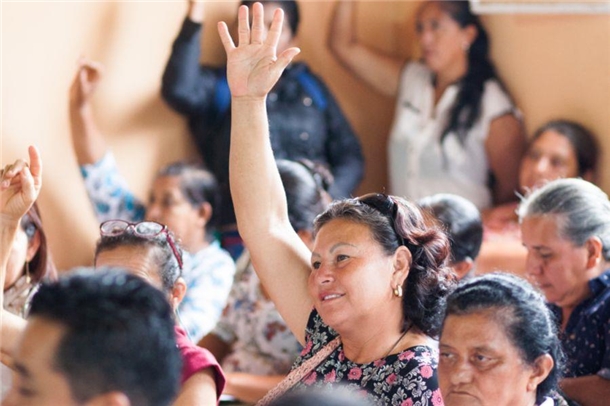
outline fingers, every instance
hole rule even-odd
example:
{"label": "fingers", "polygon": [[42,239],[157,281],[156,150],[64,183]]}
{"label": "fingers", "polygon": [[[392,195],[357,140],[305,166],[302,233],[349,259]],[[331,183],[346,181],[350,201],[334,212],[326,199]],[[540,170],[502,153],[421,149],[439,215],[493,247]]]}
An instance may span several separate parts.
{"label": "fingers", "polygon": [[279,74],[285,69],[295,56],[300,53],[300,49],[296,47],[292,47],[282,52],[282,53],[279,55],[273,69],[281,70]]}
{"label": "fingers", "polygon": [[250,38],[249,15],[249,11],[247,6],[243,5],[238,8],[238,46],[242,46],[250,44]]}
{"label": "fingers", "polygon": [[30,162],[30,166],[29,170],[33,178],[34,182],[34,186],[40,188],[42,181],[42,162],[40,154],[38,150],[35,146],[29,146],[28,150]]}
{"label": "fingers", "polygon": [[217,26],[218,28],[218,32],[225,50],[228,53],[235,48],[234,42],[233,41],[229,33],[228,27],[227,26],[225,22],[219,22]]}
{"label": "fingers", "polygon": [[269,32],[265,41],[265,44],[276,49],[280,38],[283,26],[284,13],[281,8],[277,8],[274,13],[273,18]]}
{"label": "fingers", "polygon": [[253,6],[253,13],[252,32],[251,43],[262,44],[263,42],[265,32],[264,19],[264,12],[262,4],[257,2]]}

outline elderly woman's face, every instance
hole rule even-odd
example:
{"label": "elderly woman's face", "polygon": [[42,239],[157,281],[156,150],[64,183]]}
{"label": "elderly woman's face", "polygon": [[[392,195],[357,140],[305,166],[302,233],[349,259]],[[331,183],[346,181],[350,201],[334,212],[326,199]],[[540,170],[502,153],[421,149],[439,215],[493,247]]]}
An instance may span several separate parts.
{"label": "elderly woman's face", "polygon": [[467,315],[449,315],[445,321],[439,344],[440,356],[438,369],[440,389],[446,406],[521,406],[534,404],[536,386],[531,384],[536,371],[522,360],[521,354],[506,335],[503,325],[495,320],[491,310]]}
{"label": "elderly woman's face", "polygon": [[543,292],[547,301],[561,307],[574,307],[588,296],[588,281],[590,276],[587,270],[590,252],[586,244],[581,247],[576,246],[573,242],[560,236],[559,224],[563,221],[558,215],[525,217],[521,226],[523,244],[527,250],[526,271],[533,281]]}
{"label": "elderly woman's face", "polygon": [[400,307],[400,301],[393,299],[391,282],[392,272],[392,255],[388,256],[374,238],[367,226],[344,219],[335,219],[323,226],[317,234],[312,253],[312,269],[309,279],[309,291],[315,306],[325,323],[337,330],[344,331],[368,325],[372,321],[387,317],[389,311],[401,311],[395,308],[397,302]]}
{"label": "elderly woman's face", "polygon": [[578,176],[578,162],[576,154],[572,145],[564,135],[551,130],[543,133],[531,144],[523,158],[521,163],[519,179],[521,188],[525,191],[537,188],[550,181],[561,178],[569,178]]}

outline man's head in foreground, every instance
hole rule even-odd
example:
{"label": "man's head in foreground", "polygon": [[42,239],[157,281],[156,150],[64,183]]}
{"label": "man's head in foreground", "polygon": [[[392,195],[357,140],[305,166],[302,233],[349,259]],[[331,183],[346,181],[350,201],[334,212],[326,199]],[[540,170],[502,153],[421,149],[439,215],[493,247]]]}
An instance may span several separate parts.
{"label": "man's head in foreground", "polygon": [[181,362],[175,341],[171,308],[163,294],[138,277],[121,272],[104,270],[95,272],[79,271],[52,283],[44,283],[33,299],[27,326],[17,346],[14,356],[15,377],[12,388],[3,405],[52,405],[73,406],[77,405],[158,406],[169,405],[178,391]]}

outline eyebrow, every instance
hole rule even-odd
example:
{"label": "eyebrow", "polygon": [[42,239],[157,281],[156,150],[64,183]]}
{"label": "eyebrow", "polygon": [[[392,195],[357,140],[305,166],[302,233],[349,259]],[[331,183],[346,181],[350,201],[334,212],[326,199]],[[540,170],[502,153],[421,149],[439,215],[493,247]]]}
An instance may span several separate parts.
{"label": "eyebrow", "polygon": [[31,374],[26,366],[17,361],[15,361],[13,365],[13,367],[17,372],[18,373],[24,377],[29,378],[31,378]]}
{"label": "eyebrow", "polygon": [[[349,243],[344,242],[340,242],[335,244],[330,248],[329,252],[331,252],[331,253],[342,246],[348,246],[352,247],[357,248],[356,245]],[[320,257],[321,255],[315,252],[312,252],[312,257]]]}

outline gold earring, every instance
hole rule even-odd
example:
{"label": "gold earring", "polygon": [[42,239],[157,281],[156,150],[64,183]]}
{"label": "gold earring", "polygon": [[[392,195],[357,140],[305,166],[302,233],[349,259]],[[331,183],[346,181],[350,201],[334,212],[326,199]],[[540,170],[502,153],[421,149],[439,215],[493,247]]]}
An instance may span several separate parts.
{"label": "gold earring", "polygon": [[401,297],[403,296],[403,292],[402,287],[401,285],[397,285],[396,288],[394,288],[393,292],[396,297]]}
{"label": "gold earring", "polygon": [[31,284],[31,280],[29,268],[29,261],[26,261],[25,263],[26,281],[27,284]]}

